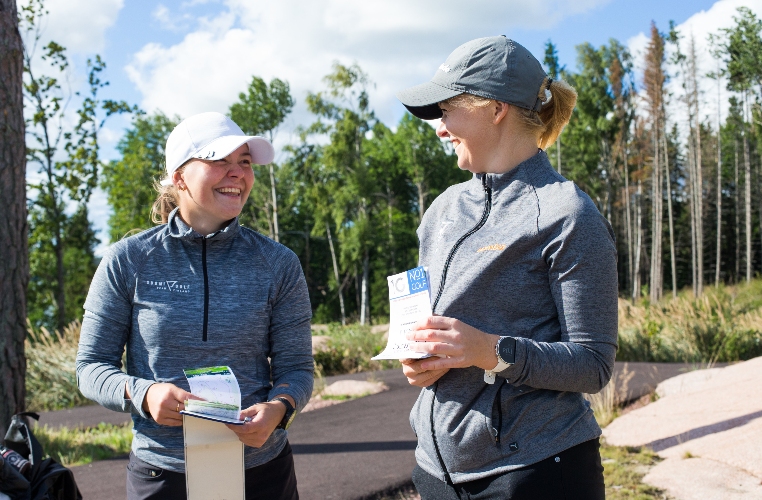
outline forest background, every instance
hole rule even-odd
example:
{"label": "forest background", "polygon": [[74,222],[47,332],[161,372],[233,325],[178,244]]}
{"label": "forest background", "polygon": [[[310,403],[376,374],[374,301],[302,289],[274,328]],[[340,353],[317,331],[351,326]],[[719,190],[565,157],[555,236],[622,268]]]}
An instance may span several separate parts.
{"label": "forest background", "polygon": [[[170,47],[146,44],[123,69],[143,95],[141,101],[120,82],[109,86],[109,76],[120,75],[80,37],[91,32],[61,31],[61,7],[91,5],[95,12],[84,24],[101,34],[106,28],[96,9],[122,0],[88,4],[88,0],[24,0],[16,6],[15,0],[0,0],[0,191],[0,233],[6,243],[0,265],[0,373],[0,431],[12,414],[25,408],[52,409],[88,403],[77,389],[74,365],[82,307],[93,273],[108,244],[153,226],[148,213],[155,194],[153,183],[164,174],[163,145],[180,118],[211,109],[227,113],[248,132],[268,136],[279,151],[275,164],[256,167],[256,182],[241,222],[292,249],[300,259],[308,284],[316,323],[328,323],[325,346],[315,354],[316,376],[390,367],[368,359],[383,347],[383,335],[368,325],[388,321],[386,276],[414,266],[417,261],[417,226],[432,201],[447,187],[470,177],[458,168],[450,144],[437,138],[433,126],[405,114],[392,92],[425,79],[455,45],[435,43],[449,30],[435,19],[414,26],[353,2],[337,13],[335,0],[304,3],[336,14],[311,25],[279,3],[267,12],[294,21],[291,32],[321,26],[304,36],[320,41],[318,48],[297,43],[297,59],[272,55],[285,39],[277,22],[263,18],[255,31],[220,17],[199,20],[200,28]],[[574,57],[561,62],[559,46],[571,51],[568,30],[539,41],[510,22],[554,78],[564,78],[576,88],[580,97],[568,127],[547,152],[554,167],[588,194],[616,231],[620,290],[618,361],[690,362],[704,366],[762,356],[762,279],[762,213],[762,0],[719,0],[680,23],[653,23],[633,12],[648,30],[623,42],[574,43]],[[559,19],[579,19],[577,30],[600,24],[600,15],[631,12],[606,0],[593,0],[590,15],[574,17],[568,10],[582,5],[559,0],[563,13],[546,6],[540,25],[559,26]],[[463,35],[484,35],[482,14],[462,12]],[[330,24],[365,10],[378,14],[377,24]],[[334,58],[338,29],[361,63],[345,56]],[[219,8],[222,2],[189,1],[178,9]],[[157,5],[151,15],[167,23],[178,20]],[[532,6],[516,14],[520,22],[538,14]],[[407,29],[403,45],[386,35]],[[250,8],[233,0],[225,0],[224,8]],[[380,38],[389,42],[380,49],[371,50]],[[493,10],[505,9],[506,2],[492,2]],[[50,35],[63,36],[72,51]],[[140,25],[126,15],[131,30]],[[658,12],[674,12],[675,3]],[[230,55],[239,46],[249,50]]]}
{"label": "forest background", "polygon": [[[762,23],[750,8],[739,7],[731,27],[716,30],[700,45],[692,34],[652,24],[644,48],[642,69],[635,68],[630,50],[615,38],[601,46],[578,44],[575,67],[561,66],[556,46],[548,39],[542,60],[550,76],[567,80],[580,93],[577,107],[559,142],[547,151],[555,168],[588,194],[615,229],[618,243],[620,295],[634,299],[644,296],[653,301],[688,286],[699,297],[705,285],[749,281],[762,269],[762,107]],[[449,143],[440,141],[431,125],[405,114],[398,123],[385,124],[376,116],[369,96],[374,80],[360,66],[335,62],[304,100],[311,120],[297,127],[276,164],[255,167],[257,181],[240,221],[289,247],[299,256],[308,284],[316,323],[385,321],[388,314],[386,276],[417,265],[417,224],[434,198],[447,187],[470,176],[458,169]],[[97,238],[87,206],[97,186],[105,191],[111,211],[108,220],[110,242],[153,226],[148,212],[155,195],[153,184],[163,173],[163,146],[169,132],[182,117],[142,112],[135,104],[102,98],[106,64],[97,54],[87,60],[88,91],[72,96],[63,79],[69,64],[66,48],[53,41],[42,44],[46,10],[41,0],[20,3],[21,30],[25,41],[25,103],[28,161],[39,169],[29,182],[29,256],[28,318],[34,328],[60,329],[82,316],[82,305],[97,262]],[[296,103],[288,82],[274,77],[268,82],[254,74],[249,85],[226,111],[247,132],[275,140]],[[105,122],[120,114],[132,117],[117,147],[120,158],[106,163],[100,157],[100,141]],[[700,83],[708,78],[716,82],[711,93]],[[70,103],[80,104],[74,114]]]}

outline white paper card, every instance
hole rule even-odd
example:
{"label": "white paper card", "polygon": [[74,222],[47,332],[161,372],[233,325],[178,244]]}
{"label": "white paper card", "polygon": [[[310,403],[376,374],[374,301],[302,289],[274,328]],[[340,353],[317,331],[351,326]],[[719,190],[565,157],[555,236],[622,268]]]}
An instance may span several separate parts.
{"label": "white paper card", "polygon": [[407,340],[406,335],[417,321],[426,319],[432,315],[431,298],[429,284],[429,277],[426,268],[419,267],[388,277],[388,282],[390,297],[390,321],[387,346],[380,354],[372,358],[373,360],[388,359],[420,359],[432,356],[431,355],[415,351],[416,342]]}
{"label": "white paper card", "polygon": [[190,387],[190,392],[194,395],[200,397],[203,401],[191,400],[185,401],[185,409],[191,412],[234,420],[240,420],[241,402],[240,388],[235,376],[230,368],[226,366],[218,366],[183,370]]}
{"label": "white paper card", "polygon": [[183,415],[183,426],[185,453],[187,500],[245,500],[244,447],[237,435],[223,424],[187,415]]}

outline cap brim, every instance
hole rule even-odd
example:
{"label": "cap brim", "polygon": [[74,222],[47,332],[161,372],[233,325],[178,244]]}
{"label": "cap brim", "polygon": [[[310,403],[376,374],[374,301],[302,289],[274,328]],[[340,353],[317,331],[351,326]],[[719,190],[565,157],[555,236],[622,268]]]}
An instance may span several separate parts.
{"label": "cap brim", "polygon": [[248,144],[250,153],[254,164],[266,165],[272,162],[274,158],[274,148],[268,140],[262,137],[256,136],[242,136],[235,135],[219,137],[195,153],[190,157],[211,161],[223,159],[244,144]]}
{"label": "cap brim", "polygon": [[396,95],[397,97],[413,115],[421,119],[428,120],[441,118],[442,113],[438,103],[456,96],[464,92],[461,90],[454,90],[437,84],[432,82],[428,82],[400,91]]}

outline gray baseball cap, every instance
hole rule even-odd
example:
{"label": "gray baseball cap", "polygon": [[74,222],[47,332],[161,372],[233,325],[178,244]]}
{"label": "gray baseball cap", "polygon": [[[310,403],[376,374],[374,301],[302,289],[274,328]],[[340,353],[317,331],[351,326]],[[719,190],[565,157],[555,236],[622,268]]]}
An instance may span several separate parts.
{"label": "gray baseball cap", "polygon": [[427,120],[441,118],[442,113],[437,104],[462,93],[466,93],[515,105],[527,109],[539,111],[542,103],[537,97],[542,84],[547,75],[539,62],[525,47],[503,36],[495,36],[472,40],[455,49],[438,69],[431,81],[397,92],[397,97],[414,116]]}

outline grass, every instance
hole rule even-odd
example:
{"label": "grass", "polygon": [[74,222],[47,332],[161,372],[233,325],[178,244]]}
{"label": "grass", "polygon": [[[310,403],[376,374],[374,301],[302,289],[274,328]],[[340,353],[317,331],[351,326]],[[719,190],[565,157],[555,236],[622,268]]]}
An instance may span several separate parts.
{"label": "grass", "polygon": [[663,499],[667,498],[661,490],[641,482],[648,469],[661,460],[650,450],[643,448],[609,446],[603,443],[600,450],[604,469],[604,479],[606,487],[606,499],[611,500],[640,500]]}
{"label": "grass", "polygon": [[102,460],[128,454],[132,443],[132,424],[130,423],[121,426],[101,423],[96,427],[85,429],[71,429],[65,428],[51,429],[46,426],[37,426],[33,431],[35,436],[40,442],[45,453],[66,467],[87,464],[97,460]]}
{"label": "grass", "polygon": [[46,329],[35,330],[29,325],[25,348],[27,364],[26,382],[26,406],[29,411],[48,411],[77,406],[93,404],[81,394],[76,384],[75,361],[81,326],[80,322],[74,321],[60,332],[50,332]]}
{"label": "grass", "polygon": [[696,298],[689,292],[684,292],[676,298],[667,298],[656,304],[644,299],[635,304],[623,300],[619,300],[619,348],[616,359],[623,361],[684,362],[710,366],[717,362],[730,362],[750,359],[762,355],[762,280],[758,279],[751,282],[735,286],[708,287],[702,297]]}

